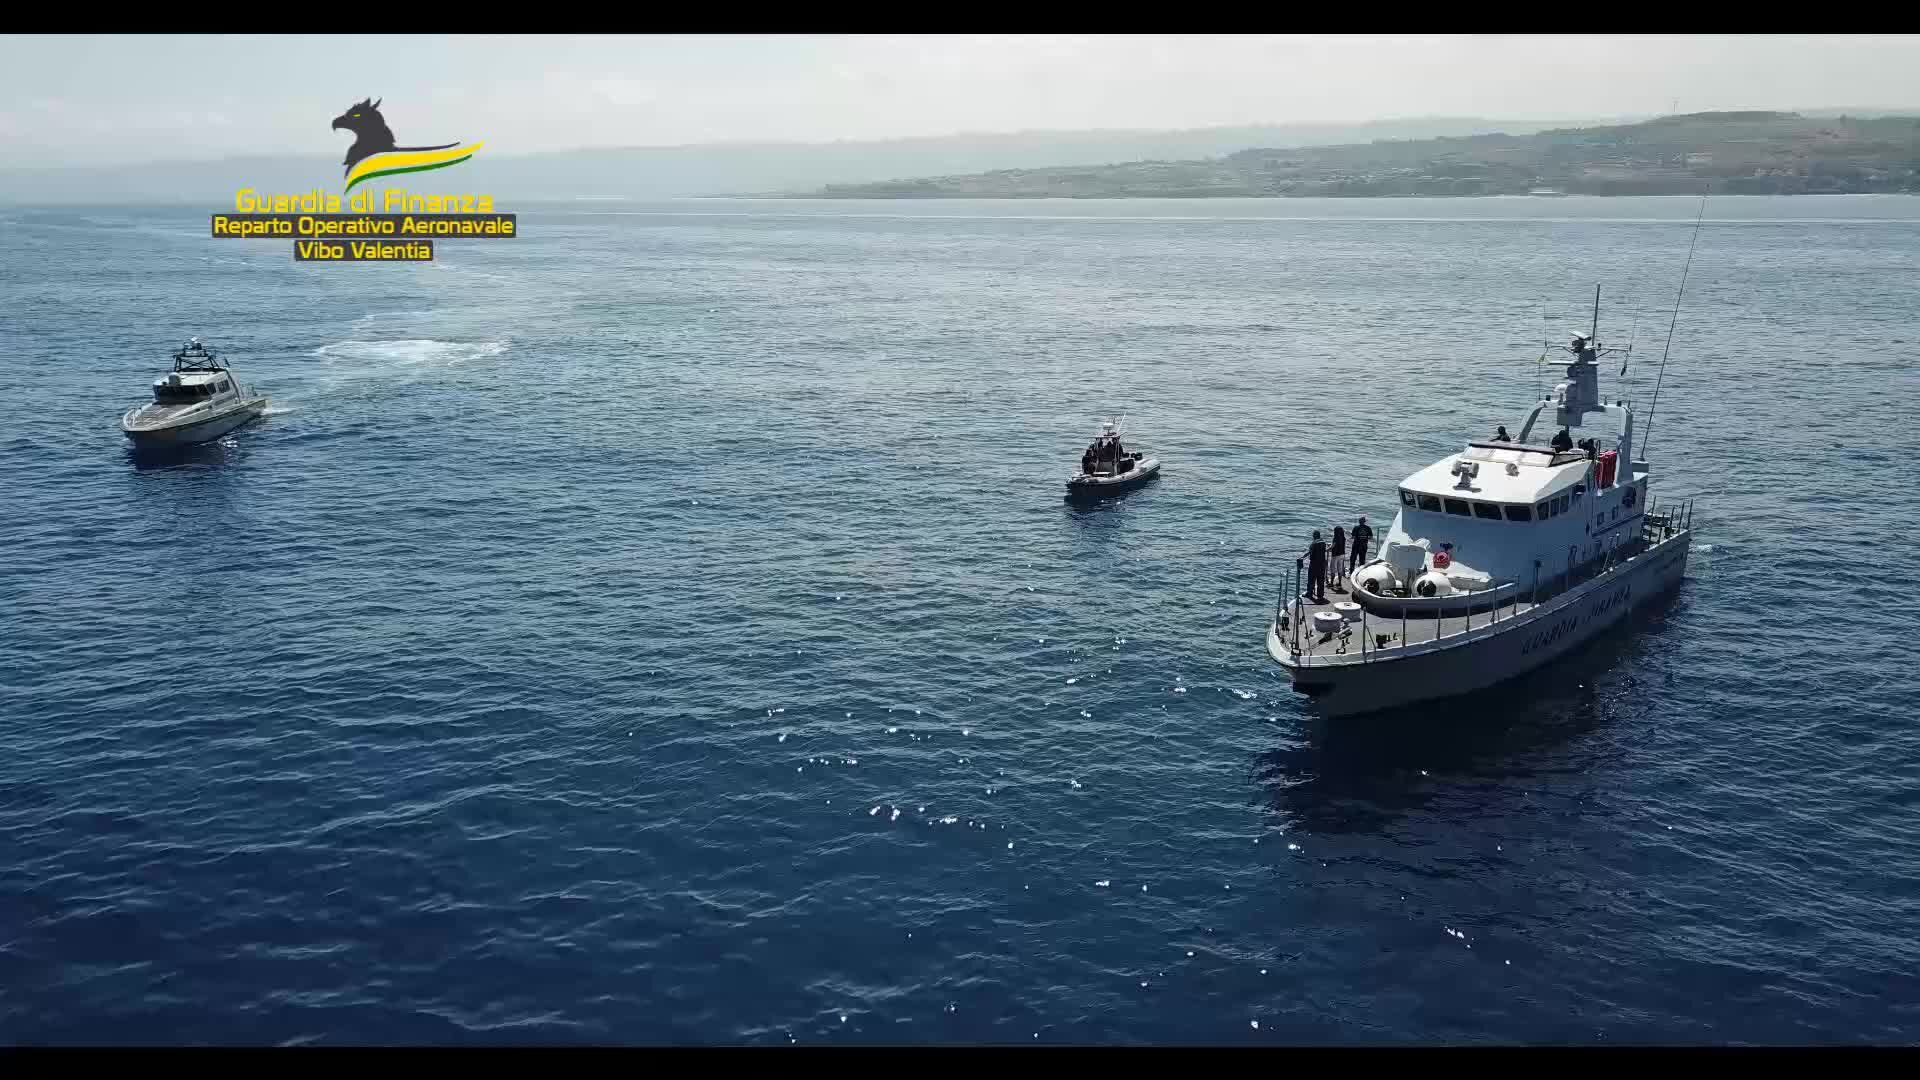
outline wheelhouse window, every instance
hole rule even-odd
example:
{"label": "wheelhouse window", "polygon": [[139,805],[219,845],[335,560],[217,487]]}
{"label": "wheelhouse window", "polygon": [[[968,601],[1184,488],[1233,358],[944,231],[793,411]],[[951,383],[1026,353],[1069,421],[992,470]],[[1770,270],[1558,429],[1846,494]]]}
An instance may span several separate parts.
{"label": "wheelhouse window", "polygon": [[1473,516],[1469,505],[1466,501],[1449,498],[1445,500],[1445,509],[1448,514],[1459,516]]}
{"label": "wheelhouse window", "polygon": [[1504,505],[1503,508],[1506,520],[1514,522],[1527,522],[1533,520],[1532,509],[1531,505]]}
{"label": "wheelhouse window", "polygon": [[1501,513],[1499,507],[1491,504],[1475,502],[1473,506],[1474,514],[1476,518],[1501,521]]}
{"label": "wheelhouse window", "polygon": [[154,385],[154,401],[164,404],[171,404],[195,401],[211,396],[212,390],[207,386],[191,384],[175,385],[162,382]]}
{"label": "wheelhouse window", "polygon": [[1439,497],[1425,494],[1421,494],[1418,498],[1419,504],[1419,509],[1427,511],[1438,512],[1442,511],[1441,501]]}
{"label": "wheelhouse window", "polygon": [[1566,513],[1570,505],[1570,496],[1566,495],[1562,495],[1556,500],[1555,507],[1555,515]]}
{"label": "wheelhouse window", "polygon": [[1411,508],[1417,506],[1416,497],[1414,493],[1405,489],[1399,489],[1399,495],[1403,506]]}
{"label": "wheelhouse window", "polygon": [[1536,520],[1547,520],[1552,516],[1551,511],[1551,501],[1544,501],[1537,504],[1536,508]]}

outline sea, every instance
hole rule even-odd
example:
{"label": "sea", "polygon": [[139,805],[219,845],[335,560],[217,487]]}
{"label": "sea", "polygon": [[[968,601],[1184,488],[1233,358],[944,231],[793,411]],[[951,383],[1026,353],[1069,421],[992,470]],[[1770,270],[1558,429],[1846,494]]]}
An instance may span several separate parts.
{"label": "sea", "polygon": [[[1920,619],[1903,586],[1920,500],[1920,198],[1842,197],[1293,200],[564,202],[521,205],[514,240],[440,240],[431,264],[296,264],[288,240],[213,240],[207,206],[0,208],[0,484],[0,1044],[1840,1044],[1920,1042]],[[1283,573],[1318,528],[1391,520],[1400,478],[1524,416],[1560,374],[1550,349],[1592,326],[1597,288],[1607,397],[1634,399],[1659,500],[1694,500],[1695,547],[1683,585],[1567,659],[1486,693],[1369,718],[1320,719],[1262,648]],[[273,398],[263,421],[197,451],[136,458],[116,423],[195,335]],[[1089,508],[1062,499],[1082,450],[1106,417],[1165,467],[1147,488]]]}

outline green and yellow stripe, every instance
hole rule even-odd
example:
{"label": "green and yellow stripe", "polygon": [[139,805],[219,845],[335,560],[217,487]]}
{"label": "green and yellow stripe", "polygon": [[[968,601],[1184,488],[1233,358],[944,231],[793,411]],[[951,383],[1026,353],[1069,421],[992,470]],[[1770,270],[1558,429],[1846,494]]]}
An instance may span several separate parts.
{"label": "green and yellow stripe", "polygon": [[349,191],[360,182],[380,177],[444,168],[465,161],[484,146],[483,142],[436,150],[416,151],[394,151],[375,154],[356,163],[347,174],[345,191]]}

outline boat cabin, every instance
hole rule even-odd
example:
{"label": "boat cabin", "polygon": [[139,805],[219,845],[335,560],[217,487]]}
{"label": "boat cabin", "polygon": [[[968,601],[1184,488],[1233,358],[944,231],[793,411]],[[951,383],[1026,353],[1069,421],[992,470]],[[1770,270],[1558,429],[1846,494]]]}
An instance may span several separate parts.
{"label": "boat cabin", "polygon": [[1102,475],[1108,476],[1124,474],[1131,471],[1142,458],[1143,454],[1127,451],[1123,446],[1115,423],[1103,423],[1101,431],[1094,441],[1088,446],[1081,459],[1081,471],[1088,476]]}
{"label": "boat cabin", "polygon": [[[1625,402],[1601,402],[1596,385],[1598,343],[1583,335],[1569,346],[1568,378],[1534,406],[1517,440],[1470,441],[1463,450],[1408,476],[1398,487],[1399,507],[1375,561],[1355,574],[1356,599],[1370,607],[1443,609],[1478,603],[1493,595],[1527,595],[1596,561],[1616,556],[1640,537],[1648,477],[1644,463],[1633,461],[1633,411]],[[1574,440],[1570,432],[1593,412],[1612,416],[1620,423],[1616,436]],[[1561,428],[1547,445],[1529,440],[1536,423],[1551,408]]]}
{"label": "boat cabin", "polygon": [[155,403],[163,405],[189,404],[223,395],[233,390],[232,380],[227,372],[176,371],[155,381],[153,385],[153,395]]}
{"label": "boat cabin", "polygon": [[154,402],[161,405],[189,404],[234,392],[236,388],[229,370],[195,337],[174,354],[172,371],[153,383]]}

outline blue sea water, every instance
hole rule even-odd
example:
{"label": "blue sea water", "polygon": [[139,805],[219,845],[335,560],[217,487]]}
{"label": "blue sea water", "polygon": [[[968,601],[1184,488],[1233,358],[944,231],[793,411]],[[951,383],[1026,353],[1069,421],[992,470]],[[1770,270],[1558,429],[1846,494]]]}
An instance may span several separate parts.
{"label": "blue sea water", "polygon": [[[1718,199],[1707,207],[1649,443],[1659,497],[1700,499],[1686,583],[1614,637],[1493,693],[1371,720],[1317,721],[1261,647],[1280,572],[1315,527],[1392,512],[1397,479],[1523,413],[1543,383],[1539,342],[1585,328],[1600,283],[1603,338],[1636,347],[1602,389],[1649,403],[1698,203],[1687,199],[566,204],[520,207],[521,239],[442,243],[432,265],[295,265],[285,241],[212,241],[205,208],[0,209],[0,337],[13,355],[0,412],[0,1043],[1839,1043],[1920,1041],[1920,620],[1899,587],[1920,505],[1920,200],[1892,197]],[[275,399],[264,422],[177,460],[135,460],[114,425],[188,335],[200,335]],[[1064,505],[1061,484],[1106,413],[1167,463],[1156,484],[1095,510]]]}

